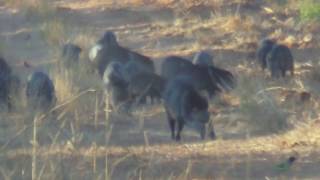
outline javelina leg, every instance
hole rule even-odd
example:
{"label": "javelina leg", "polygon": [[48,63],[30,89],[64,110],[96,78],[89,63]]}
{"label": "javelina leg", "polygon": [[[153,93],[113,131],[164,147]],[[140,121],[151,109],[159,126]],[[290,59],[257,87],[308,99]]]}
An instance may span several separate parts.
{"label": "javelina leg", "polygon": [[200,128],[200,136],[203,141],[205,138],[206,133],[206,129],[205,124],[202,124]]}
{"label": "javelina leg", "polygon": [[208,125],[209,127],[210,134],[209,134],[211,139],[213,140],[217,138],[216,137],[213,124],[212,120],[211,120]]}
{"label": "javelina leg", "polygon": [[181,135],[180,135],[182,130],[184,126],[184,123],[182,119],[180,118],[176,119],[178,120],[177,123],[178,121],[178,126],[176,138],[176,141],[180,141],[181,137]]}
{"label": "javelina leg", "polygon": [[9,113],[13,112],[13,107],[11,103],[12,102],[7,102],[7,110]]}
{"label": "javelina leg", "polygon": [[210,133],[210,137],[212,140],[216,139],[216,137],[213,127],[212,127],[210,131],[212,131]]}
{"label": "javelina leg", "polygon": [[282,69],[281,72],[282,77],[285,77],[286,75],[286,70]]}
{"label": "javelina leg", "polygon": [[171,136],[174,141],[175,138],[175,120],[168,114],[170,113],[167,113],[167,117],[171,132]]}

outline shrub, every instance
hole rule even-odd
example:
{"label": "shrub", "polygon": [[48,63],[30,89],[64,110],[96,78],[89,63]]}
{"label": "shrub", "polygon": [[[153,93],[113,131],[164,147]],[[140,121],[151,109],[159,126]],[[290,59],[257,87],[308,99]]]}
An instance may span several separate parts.
{"label": "shrub", "polygon": [[320,20],[320,2],[313,0],[305,0],[300,2],[299,7],[300,19],[303,20],[312,20],[317,19],[315,20]]}

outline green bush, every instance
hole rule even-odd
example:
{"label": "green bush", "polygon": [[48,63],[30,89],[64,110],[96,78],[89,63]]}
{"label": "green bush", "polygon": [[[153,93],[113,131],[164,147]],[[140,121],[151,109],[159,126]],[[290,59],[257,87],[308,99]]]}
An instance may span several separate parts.
{"label": "green bush", "polygon": [[319,1],[311,0],[303,0],[305,1],[301,1],[299,5],[299,11],[301,20],[312,20],[317,19],[315,20],[320,20],[320,3]]}

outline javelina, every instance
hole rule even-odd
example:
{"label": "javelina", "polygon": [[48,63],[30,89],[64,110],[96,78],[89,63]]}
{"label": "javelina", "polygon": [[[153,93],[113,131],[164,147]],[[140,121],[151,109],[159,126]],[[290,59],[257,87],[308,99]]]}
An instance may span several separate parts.
{"label": "javelina", "polygon": [[79,56],[82,50],[79,46],[71,43],[66,43],[62,48],[62,53],[61,58],[62,56],[63,63],[65,67],[70,68],[75,65],[77,65],[79,60]]}
{"label": "javelina", "polygon": [[105,89],[105,94],[108,94],[109,96],[108,102],[114,110],[121,112],[128,112],[128,109],[130,105],[130,102],[128,90],[128,84],[126,80],[124,79],[122,70],[123,66],[121,63],[117,62],[111,62],[107,67],[104,73],[103,78],[103,82]]}
{"label": "javelina", "polygon": [[290,71],[292,76],[294,75],[294,62],[293,57],[290,50],[287,46],[283,45],[274,45],[267,57],[267,66],[271,74],[271,77],[274,78],[279,78],[280,76],[285,77],[286,73],[286,71]]}
{"label": "javelina", "polygon": [[206,67],[210,66],[214,66],[213,61],[213,56],[208,53],[209,52],[203,51],[199,51],[201,52],[196,53],[192,61],[193,63],[193,64],[202,66],[206,66]]}
{"label": "javelina", "polygon": [[[179,141],[181,138],[180,134],[183,129],[184,125],[186,125],[195,129],[200,133],[201,139],[205,139],[206,129],[206,125],[209,121],[208,103],[206,99],[199,95],[193,85],[191,77],[187,76],[179,76],[169,81],[164,93],[164,105],[167,116],[168,121],[171,131],[171,137],[177,141]],[[215,138],[214,128],[211,125],[211,133],[210,131],[211,138]],[[175,130],[177,131],[175,135]]]}
{"label": "javelina", "polygon": [[157,74],[148,72],[141,72],[132,76],[129,82],[128,91],[130,95],[131,98],[135,99],[139,103],[145,103],[147,97],[150,97],[153,103],[156,99],[159,102],[162,97],[163,92],[165,87],[165,80]]}
{"label": "javelina", "polygon": [[161,69],[161,76],[167,79],[171,79],[176,77],[178,74],[182,74],[190,72],[193,70],[194,66],[190,61],[184,58],[177,56],[170,56],[166,58],[165,58],[162,64]]}
{"label": "javelina", "polygon": [[117,61],[122,63],[124,64],[130,61],[133,61],[140,66],[143,71],[150,72],[154,72],[154,64],[152,60],[150,58],[133,51],[130,50],[119,45],[117,41],[116,37],[114,33],[110,31],[107,31],[101,39],[91,48],[89,56],[91,61],[92,61],[97,68],[100,76],[102,76],[105,70],[109,63],[113,61]]}
{"label": "javelina", "polygon": [[267,66],[267,56],[270,52],[273,46],[276,45],[276,42],[272,41],[274,40],[268,39],[263,39],[259,44],[256,54],[257,54],[257,58],[258,62],[260,65],[262,70],[264,70]]}
{"label": "javelina", "polygon": [[207,67],[192,64],[191,62],[183,58],[176,56],[171,56],[167,58],[163,62],[162,66],[161,75],[169,81],[179,75],[187,75],[191,76],[192,81],[195,87],[198,91],[206,91],[209,95],[211,97],[215,94],[219,92],[221,92],[221,90],[218,86],[217,82],[215,80],[210,74]]}
{"label": "javelina", "polygon": [[26,94],[28,107],[36,110],[45,111],[54,106],[56,102],[55,90],[53,82],[51,80],[48,75],[43,72],[38,71],[31,74],[28,78],[26,90]]}
{"label": "javelina", "polygon": [[12,74],[11,71],[12,71],[10,67],[7,63],[4,58],[0,57],[0,101],[1,109],[11,110],[9,109],[11,109],[10,94],[10,87],[11,83],[10,82]]}

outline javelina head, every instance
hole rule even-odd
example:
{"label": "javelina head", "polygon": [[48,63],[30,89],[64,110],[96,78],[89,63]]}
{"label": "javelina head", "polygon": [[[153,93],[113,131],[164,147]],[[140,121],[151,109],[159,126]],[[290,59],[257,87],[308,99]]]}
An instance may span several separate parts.
{"label": "javelina head", "polygon": [[103,36],[98,42],[98,43],[103,45],[104,46],[117,46],[118,44],[115,33],[111,31],[106,31]]}
{"label": "javelina head", "polygon": [[262,39],[259,44],[259,48],[257,50],[257,54],[258,60],[261,65],[261,68],[264,69],[265,69],[267,65],[266,62],[267,55],[268,55],[272,48],[276,43],[275,41],[271,39],[265,38],[266,39]]}
{"label": "javelina head", "polygon": [[106,86],[110,85],[114,86],[124,86],[126,83],[123,74],[123,65],[121,63],[114,61],[107,66],[107,67],[103,75],[103,82]]}
{"label": "javelina head", "polygon": [[207,67],[207,66],[211,66],[215,65],[213,63],[213,56],[208,53],[209,52],[203,51],[199,51],[201,52],[196,53],[192,61],[193,63],[194,64]]}

